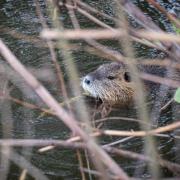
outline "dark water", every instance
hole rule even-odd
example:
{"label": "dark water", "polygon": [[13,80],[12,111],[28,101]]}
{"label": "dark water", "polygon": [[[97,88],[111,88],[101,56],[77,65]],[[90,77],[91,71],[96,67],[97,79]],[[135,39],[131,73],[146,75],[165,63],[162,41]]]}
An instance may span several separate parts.
{"label": "dark water", "polygon": [[[37,40],[42,28],[38,18],[35,12],[35,5],[33,1],[21,1],[5,0],[0,2],[0,36],[10,48],[13,52],[26,66],[38,68],[46,68],[53,69],[50,54],[43,41],[39,40],[38,43],[34,43],[11,36],[9,32],[13,30],[23,34],[33,36]],[[66,139],[69,137],[69,131],[59,120],[51,116],[47,116],[41,117],[39,111],[31,111],[12,102],[13,120],[13,130],[11,136],[15,138]],[[41,154],[37,153],[37,148],[31,150],[27,150],[26,155],[34,165],[43,170],[50,179],[81,179],[76,154],[74,151],[66,149],[57,149]],[[72,51],[73,57],[81,76],[85,74],[107,60],[88,53],[82,50]],[[172,29],[171,25],[165,17],[144,1],[134,1],[143,11],[146,14],[150,15],[155,22],[163,29],[170,32]],[[158,138],[158,150],[162,152],[162,156],[168,160],[175,161],[175,154],[178,150],[174,143],[173,138]],[[143,162],[138,162],[125,159],[115,158],[130,175],[136,175],[135,170],[144,166],[144,172],[142,177],[148,177],[145,171],[146,167]],[[136,43],[134,46],[137,57],[149,58],[161,57],[165,55],[156,50]],[[104,124],[102,128],[123,130],[138,129],[137,123],[128,123],[124,121],[113,120]],[[87,3],[102,10],[110,16],[114,16],[113,6],[113,2],[109,0],[91,1],[87,1]],[[139,138],[134,138],[121,144],[121,147],[131,151],[142,152],[143,140]],[[23,88],[27,88],[22,85],[15,88],[12,84],[13,90],[10,95],[35,103],[39,103],[39,99],[35,101],[35,94],[26,94],[25,98],[20,91]],[[116,116],[135,117],[135,110],[129,109],[123,109],[111,113],[111,116]],[[44,82],[44,84],[59,101],[61,98],[58,94],[58,89],[56,85],[56,80],[54,79],[48,87],[48,83]],[[173,114],[170,110],[160,117],[160,124],[170,123],[174,118]],[[9,179],[18,179],[21,173],[21,170],[12,164],[9,175]],[[96,25],[83,16],[77,15],[78,18],[82,27],[95,27]],[[72,25],[65,9],[61,18],[68,28],[72,28]],[[103,43],[117,50],[120,50],[117,43],[109,41]],[[40,1],[40,4],[46,19],[49,20],[45,10],[46,6],[44,1]],[[167,1],[159,1],[166,9],[171,8],[172,5]],[[110,143],[116,139],[110,137],[101,140],[103,144]],[[163,170],[163,176],[171,178],[172,174],[166,170]],[[106,19],[100,19],[111,26],[115,26],[112,22]],[[76,42],[76,44],[80,49],[84,46],[84,42]],[[63,68],[64,66],[61,56],[59,55],[58,59]],[[138,26],[132,19],[131,23],[135,26]],[[66,71],[64,72],[65,80],[67,77]],[[17,149],[20,154],[22,149]],[[56,53],[60,54],[59,49]],[[0,172],[4,170],[1,168]]]}

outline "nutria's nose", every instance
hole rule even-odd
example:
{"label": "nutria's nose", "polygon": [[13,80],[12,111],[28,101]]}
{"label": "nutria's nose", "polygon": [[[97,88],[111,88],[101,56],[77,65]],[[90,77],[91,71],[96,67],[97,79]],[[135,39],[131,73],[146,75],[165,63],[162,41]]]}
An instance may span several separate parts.
{"label": "nutria's nose", "polygon": [[85,78],[85,80],[84,80],[86,84],[90,85],[88,84],[90,84],[90,80],[89,80]]}
{"label": "nutria's nose", "polygon": [[93,80],[92,76],[87,75],[86,77],[85,75],[84,82],[88,85],[90,85]]}

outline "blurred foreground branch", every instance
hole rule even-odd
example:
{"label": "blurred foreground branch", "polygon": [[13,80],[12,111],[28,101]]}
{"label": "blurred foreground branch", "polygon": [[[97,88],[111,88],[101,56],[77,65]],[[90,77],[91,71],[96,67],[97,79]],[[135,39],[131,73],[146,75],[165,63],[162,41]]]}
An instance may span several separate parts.
{"label": "blurred foreground branch", "polygon": [[[45,39],[49,39],[49,40],[62,38],[69,39],[77,40],[78,39],[118,39],[124,36],[125,35],[125,31],[121,29],[116,29],[110,30],[106,29],[102,29],[94,30],[96,29],[74,30],[66,30],[62,32],[58,30],[52,30],[44,29],[41,33],[41,37]],[[137,31],[134,30],[132,34],[130,35],[134,35],[133,34],[143,39],[143,38],[152,41],[158,41],[171,42],[175,42],[180,43],[180,36],[178,35],[163,32],[149,31],[143,31],[141,30]]]}
{"label": "blurred foreground branch", "polygon": [[110,158],[106,152],[99,147],[94,141],[92,141],[88,134],[85,133],[79,126],[77,122],[72,115],[69,115],[58,103],[49,93],[37,80],[34,76],[30,73],[26,69],[11,52],[1,40],[0,41],[0,52],[11,66],[19,73],[41,98],[49,107],[51,109],[55,112],[57,117],[63,121],[72,131],[76,133],[86,142],[88,149],[92,154],[96,154],[97,156],[101,158],[102,162],[104,162],[109,169],[116,175],[124,179],[128,179],[128,177],[126,173]]}

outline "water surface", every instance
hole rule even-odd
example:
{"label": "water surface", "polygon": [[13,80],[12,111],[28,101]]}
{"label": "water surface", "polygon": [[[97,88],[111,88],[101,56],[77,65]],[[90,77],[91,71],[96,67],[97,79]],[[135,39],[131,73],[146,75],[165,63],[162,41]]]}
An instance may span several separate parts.
{"label": "water surface", "polygon": [[[54,71],[49,51],[45,46],[44,41],[40,40],[38,36],[42,29],[40,22],[35,12],[35,5],[33,0],[23,1],[4,0],[0,2],[0,36],[19,59],[26,66],[38,69],[43,68],[49,68]],[[63,123],[53,116],[40,116],[40,112],[37,110],[35,111],[29,110],[12,102],[13,126],[11,137],[15,138],[66,139],[69,137],[69,131]],[[75,151],[67,149],[60,148],[41,154],[37,152],[37,148],[32,149],[32,155],[30,150],[25,151],[27,158],[31,159],[32,164],[43,170],[44,173],[51,179],[81,179],[76,155]],[[85,43],[81,41],[72,43],[80,48],[76,51],[72,50],[73,59],[76,64],[81,76],[96,68],[100,64],[107,62],[107,59],[98,57],[83,50]],[[143,11],[146,14],[150,15],[155,22],[164,30],[171,31],[171,25],[164,16],[144,1],[134,1]],[[158,142],[158,149],[162,152],[162,156],[169,160],[174,161],[175,159],[175,154],[178,150],[174,143],[173,138],[157,138]],[[146,177],[150,176],[146,172],[146,167],[143,162],[127,160],[123,158],[115,157],[122,167],[126,171],[131,175],[138,175],[137,169],[143,166],[144,169],[141,177]],[[117,120],[112,120],[103,124],[103,129],[129,130],[133,129],[138,130],[139,128],[137,123]],[[134,46],[137,57],[148,58],[162,57],[164,54],[154,49],[135,43]],[[21,92],[22,88],[26,88],[23,83],[21,86],[13,87],[13,91],[11,91],[11,95],[20,99],[23,99],[29,102],[41,104],[41,102],[32,92],[24,94]],[[95,7],[103,11],[109,15],[114,17],[113,2],[108,0],[92,1],[87,0],[86,2]],[[143,140],[140,138],[132,138],[132,139],[121,144],[122,148],[135,151],[141,153],[143,148]],[[125,108],[120,110],[112,112],[109,116],[136,117],[135,109],[129,108],[130,109]],[[43,83],[58,100],[62,99],[57,86],[57,82],[55,78],[51,84],[43,81]],[[83,28],[92,27],[98,27],[96,25],[86,18],[77,13],[80,24]],[[18,179],[22,171],[12,163],[9,175],[9,179]],[[169,123],[174,119],[173,113],[170,110],[160,117],[160,124]],[[10,35],[12,31],[32,37],[33,40],[38,40],[38,43],[33,43],[30,39],[30,41]],[[65,24],[66,28],[72,28],[72,25],[65,9],[61,18]],[[121,51],[117,42],[113,41],[103,41],[101,42],[116,50]],[[46,6],[44,1],[39,1],[46,19],[50,23],[49,19],[46,12]],[[107,137],[101,140],[103,144],[109,143],[120,138]],[[60,50],[56,50],[58,56],[58,60],[64,71],[64,65]],[[165,1],[160,1],[165,8],[171,8],[171,4]],[[103,21],[111,26],[116,26],[109,20],[100,18]],[[162,175],[169,177],[172,175],[169,171],[164,170]],[[65,80],[67,81],[67,73],[63,71]],[[131,22],[134,26],[137,26],[133,19]],[[21,148],[19,148],[18,152],[22,153]]]}

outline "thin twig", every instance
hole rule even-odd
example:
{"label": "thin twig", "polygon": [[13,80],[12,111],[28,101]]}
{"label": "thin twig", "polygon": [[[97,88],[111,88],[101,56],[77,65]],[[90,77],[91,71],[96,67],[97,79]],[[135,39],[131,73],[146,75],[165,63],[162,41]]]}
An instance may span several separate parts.
{"label": "thin twig", "polygon": [[[122,37],[125,35],[125,31],[122,29],[113,29],[113,32],[112,30],[104,29],[87,29],[81,30],[83,29],[73,30],[66,30],[63,32],[62,32],[58,30],[54,30],[44,29],[41,33],[41,37],[43,38],[52,40],[53,39],[57,39],[62,38],[75,40],[82,39],[117,39]],[[179,35],[162,32],[148,31],[143,31],[141,30],[137,31],[137,29],[133,34],[141,38],[143,38],[152,41],[158,41],[171,42],[175,42],[180,43],[180,37]]]}
{"label": "thin twig", "polygon": [[[59,84],[59,90],[63,91],[62,92],[62,94],[64,98],[67,103],[68,108],[70,111],[71,113],[71,108],[69,103],[68,102],[68,96],[66,90],[65,83],[63,77],[63,75],[60,65],[57,60],[56,53],[54,49],[54,46],[52,41],[48,40],[47,39],[47,44],[50,51],[51,56],[52,60],[52,61],[54,64],[57,75],[57,77]],[[43,16],[40,8],[39,1],[37,0],[35,0],[36,6],[36,10],[42,25],[44,29],[47,29],[48,27],[48,25],[47,25],[45,20]]]}
{"label": "thin twig", "polygon": [[180,121],[179,121],[163,127],[160,127],[156,129],[148,131],[126,131],[110,130],[105,130],[101,132],[105,135],[118,136],[139,136],[137,137],[145,136],[154,135],[160,133],[171,131],[180,127]]}
{"label": "thin twig", "polygon": [[84,167],[83,164],[82,156],[79,150],[76,151],[78,162],[79,162],[80,170],[81,174],[82,180],[86,180],[86,179],[84,172],[80,169],[83,168]]}

